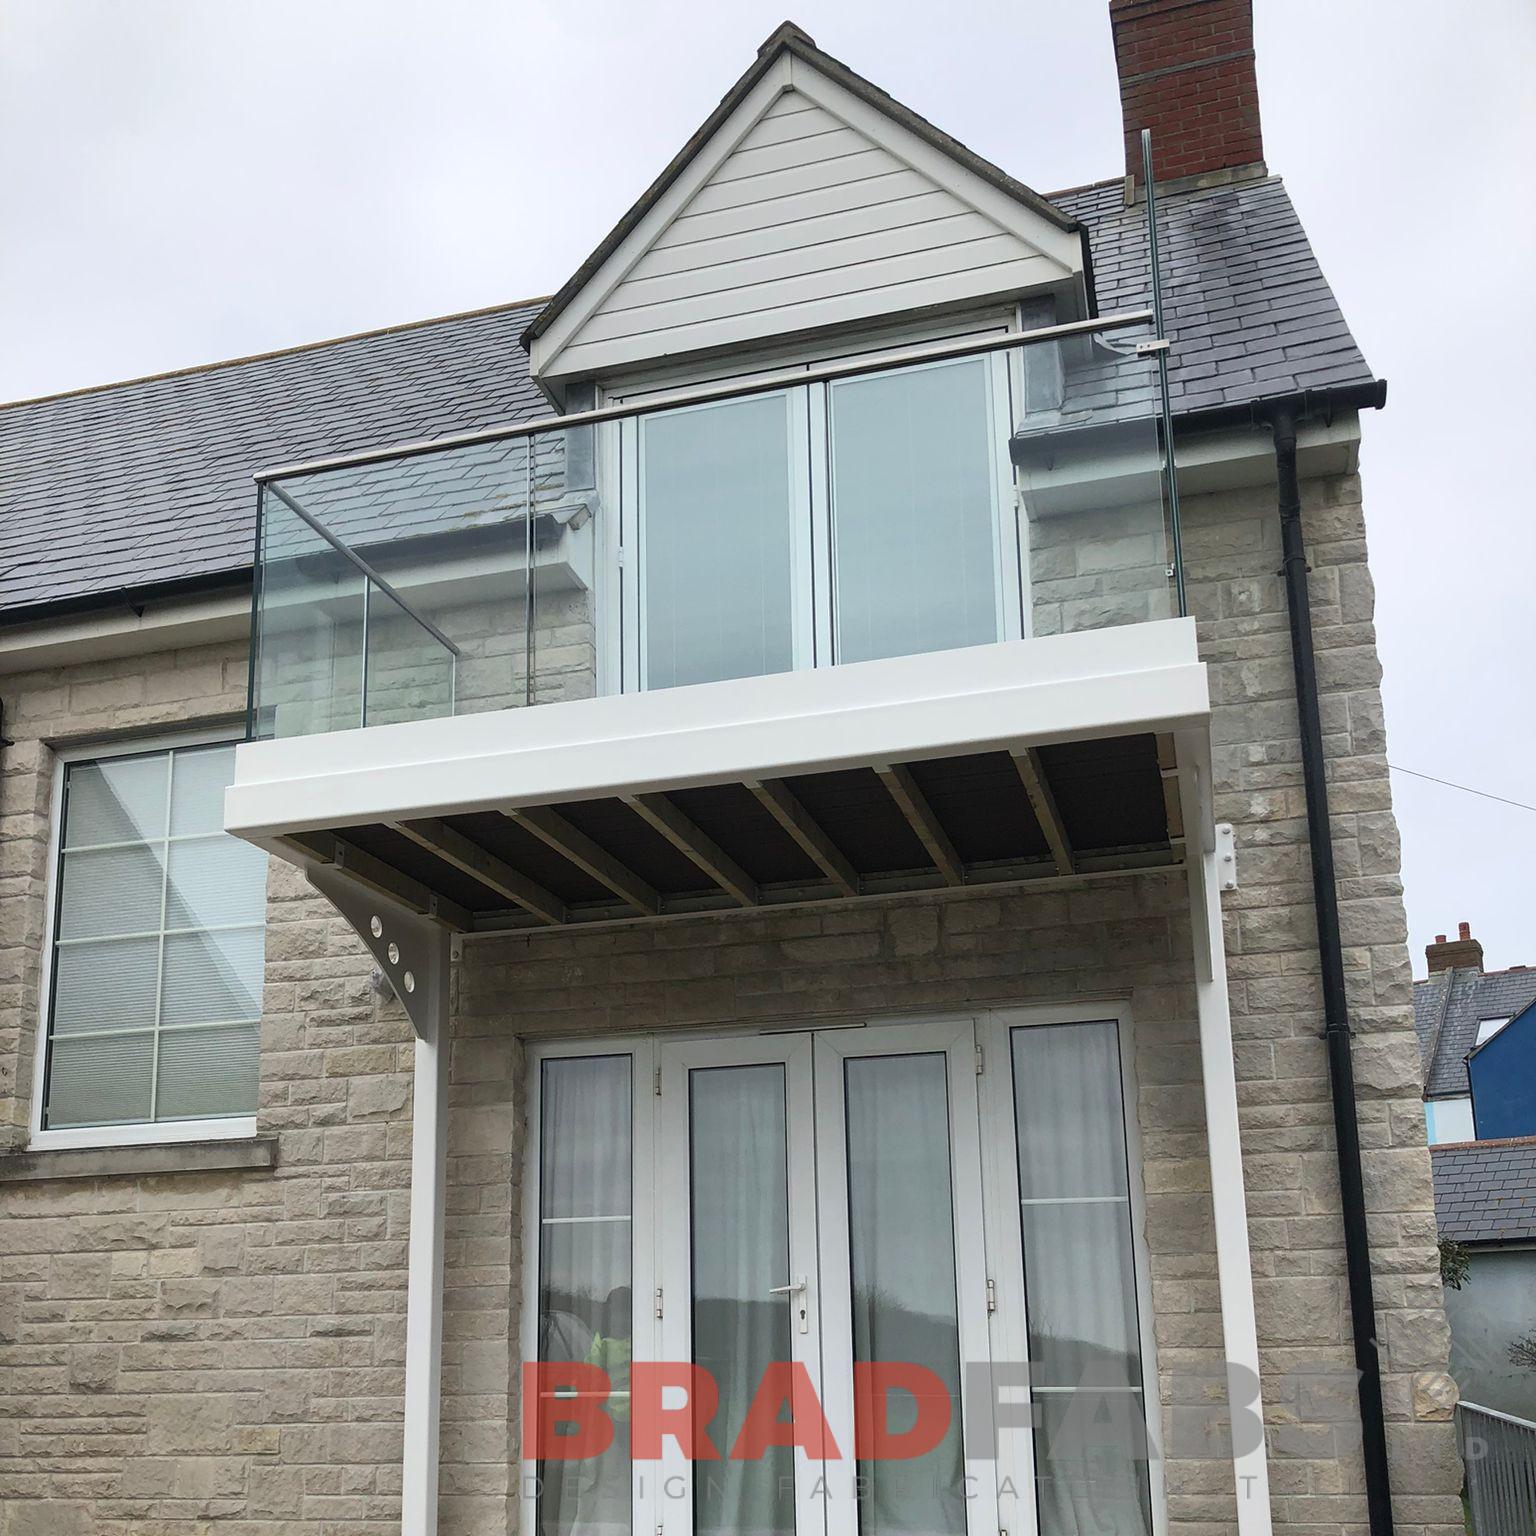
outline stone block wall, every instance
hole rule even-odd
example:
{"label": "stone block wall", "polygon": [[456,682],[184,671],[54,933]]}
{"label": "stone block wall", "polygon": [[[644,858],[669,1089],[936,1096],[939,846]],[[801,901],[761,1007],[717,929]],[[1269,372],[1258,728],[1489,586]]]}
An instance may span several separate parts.
{"label": "stone block wall", "polygon": [[[307,1531],[369,1536],[397,1530],[410,1129],[411,1032],[400,1008],[373,985],[371,961],[342,921],[285,866],[271,872],[259,1129],[277,1140],[276,1168],[17,1181],[0,1176],[0,1534],[187,1533],[232,1519],[245,1536]],[[596,932],[473,939],[459,970],[451,1087],[442,1460],[443,1531],[504,1533],[515,1528],[523,1036],[858,1014],[1129,993],[1135,1022],[1159,1368],[1168,1401],[1221,1355],[1184,892],[1163,874],[1034,893],[993,892]],[[1290,1536],[1357,1536],[1365,1520],[1296,725],[1272,489],[1187,499],[1183,547],[1215,699],[1216,812],[1237,825],[1241,887],[1226,898],[1226,924],[1276,1527]],[[1461,1528],[1452,1433],[1427,1387],[1447,1359],[1429,1180],[1358,482],[1343,478],[1307,483],[1306,512],[1398,1512],[1402,1536],[1445,1536]],[[229,643],[0,680],[12,745],[0,759],[0,1137],[20,1147],[30,1112],[53,746],[239,718],[245,703],[245,647]],[[1195,1536],[1231,1531],[1230,1466],[1184,1456],[1168,1466],[1170,1529]],[[572,615],[571,654],[590,643]]]}

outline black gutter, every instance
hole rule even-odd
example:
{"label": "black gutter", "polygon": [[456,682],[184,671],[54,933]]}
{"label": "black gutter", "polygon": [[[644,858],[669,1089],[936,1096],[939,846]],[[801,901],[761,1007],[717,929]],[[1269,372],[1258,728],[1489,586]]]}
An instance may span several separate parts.
{"label": "black gutter", "polygon": [[125,609],[140,615],[148,607],[159,602],[214,595],[251,584],[251,567],[240,566],[217,571],[125,587],[0,609],[0,631],[16,626],[53,621],[66,617],[101,615]]}
{"label": "black gutter", "polygon": [[[1325,1021],[1323,1036],[1327,1047],[1362,1438],[1370,1536],[1393,1536],[1393,1520],[1376,1321],[1341,933],[1302,518],[1296,430],[1298,419],[1309,411],[1337,409],[1343,402],[1310,394],[1273,404],[1266,413],[1274,439],[1285,583],[1297,704]],[[1385,401],[1385,381],[1376,381],[1374,404]]]}

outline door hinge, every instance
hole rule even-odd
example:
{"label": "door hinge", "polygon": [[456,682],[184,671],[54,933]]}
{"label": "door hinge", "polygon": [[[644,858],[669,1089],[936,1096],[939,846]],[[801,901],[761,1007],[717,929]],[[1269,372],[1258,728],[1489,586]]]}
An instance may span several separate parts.
{"label": "door hinge", "polygon": [[984,1072],[985,1068],[984,1047],[978,1042],[974,1047],[975,1053],[975,1069],[976,1075],[981,1076]]}
{"label": "door hinge", "polygon": [[655,1290],[654,1314],[656,1319],[661,1319],[663,1316],[663,1289],[658,1286]]}
{"label": "door hinge", "polygon": [[654,1068],[653,1073],[653,1094],[659,1098],[662,1094],[662,1071],[661,1067],[658,1063]]}
{"label": "door hinge", "polygon": [[987,1298],[987,1311],[989,1315],[995,1313],[997,1309],[995,1281],[989,1277],[986,1282]]}

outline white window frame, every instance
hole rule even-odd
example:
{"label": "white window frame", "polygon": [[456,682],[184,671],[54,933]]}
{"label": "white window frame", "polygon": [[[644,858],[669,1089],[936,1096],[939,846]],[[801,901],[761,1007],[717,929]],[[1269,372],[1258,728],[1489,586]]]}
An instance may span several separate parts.
{"label": "white window frame", "polygon": [[[1132,1255],[1149,1457],[1149,1487],[1153,1536],[1168,1534],[1162,1439],[1162,1398],[1155,1343],[1132,1014],[1127,1000],[869,1016],[855,1020],[789,1018],[751,1025],[526,1042],[524,1098],[526,1118],[522,1176],[521,1360],[535,1360],[538,1349],[540,1189],[540,1087],[545,1060],[601,1055],[632,1057],[632,1229],[633,1359],[659,1359],[676,1337],[667,1319],[656,1320],[656,1290],[666,1245],[679,1243],[677,1220],[658,1207],[656,1185],[666,1146],[680,1134],[658,1111],[664,1075],[705,1060],[747,1059],[758,1037],[787,1035],[785,1061],[810,1038],[808,1056],[815,1061],[813,1131],[818,1231],[813,1308],[821,1332],[819,1392],[832,1431],[851,1462],[851,1439],[845,1424],[853,1406],[832,1375],[845,1363],[822,1300],[846,1270],[846,1254],[829,1265],[827,1251],[846,1239],[846,1219],[837,1223],[836,1172],[821,1145],[832,1134],[823,1105],[833,1091],[822,1065],[853,1054],[946,1053],[950,1076],[952,1166],[979,1157],[980,1200],[971,1235],[997,1288],[997,1310],[986,1316],[981,1339],[993,1360],[1027,1360],[1028,1324],[1019,1233],[1008,1236],[1008,1190],[1018,1208],[1010,1031],[1017,1027],[1113,1021],[1117,1026],[1128,1171]],[[999,1433],[997,1469],[967,1459],[967,1473],[980,1474],[982,1495],[972,1505],[967,1527],[994,1529],[1014,1510],[994,1496],[1009,1477],[1026,1505],[1007,1529],[1029,1536],[1039,1528],[1034,1494],[1033,1433]],[[635,1533],[692,1528],[669,1518],[678,1513],[676,1446],[669,1443],[664,1462],[634,1464]],[[535,1465],[520,1463],[523,1529],[536,1528]],[[850,1536],[852,1507],[833,1496],[825,1506],[827,1536]],[[977,1341],[976,1298],[961,1293],[962,1357]],[[957,1286],[974,1285],[975,1257],[956,1246]],[[959,1175],[953,1175],[957,1210],[969,1210]],[[966,1082],[978,1084],[971,1111],[964,1108]],[[662,1312],[677,1313],[687,1299],[668,1297]]]}
{"label": "white window frame", "polygon": [[42,1121],[49,1050],[56,929],[61,892],[63,817],[63,791],[67,768],[72,764],[163,753],[180,748],[236,743],[243,738],[236,727],[204,729],[75,745],[54,750],[44,911],[44,928],[34,1058],[34,1075],[28,1143],[29,1149],[105,1148],[240,1139],[256,1135],[256,1115],[133,1123],[99,1127],[44,1128]]}

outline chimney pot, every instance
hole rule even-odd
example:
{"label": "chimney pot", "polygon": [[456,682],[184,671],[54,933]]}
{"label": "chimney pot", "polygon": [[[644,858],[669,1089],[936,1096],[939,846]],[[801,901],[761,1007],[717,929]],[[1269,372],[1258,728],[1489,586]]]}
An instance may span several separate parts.
{"label": "chimney pot", "polygon": [[1458,925],[1458,939],[1448,942],[1445,935],[1436,935],[1434,943],[1426,947],[1425,951],[1429,974],[1463,968],[1483,970],[1483,950],[1480,942],[1471,937],[1469,923],[1463,922]]}
{"label": "chimney pot", "polygon": [[1110,13],[1122,107],[1127,174],[1139,183],[1142,177],[1141,130],[1151,129],[1157,182],[1209,177],[1257,166],[1262,170],[1263,152],[1253,41],[1252,0],[1110,0]]}

